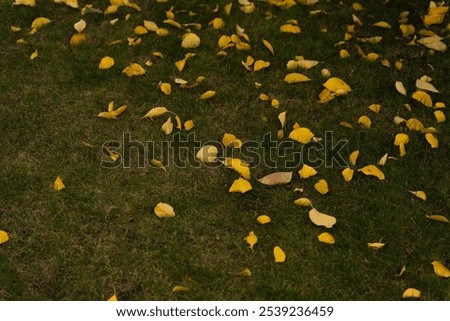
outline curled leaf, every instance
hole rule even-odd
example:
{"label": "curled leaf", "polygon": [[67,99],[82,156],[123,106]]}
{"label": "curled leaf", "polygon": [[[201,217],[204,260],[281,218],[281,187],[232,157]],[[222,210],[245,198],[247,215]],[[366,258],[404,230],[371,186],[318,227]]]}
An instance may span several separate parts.
{"label": "curled leaf", "polygon": [[148,118],[153,119],[153,118],[161,116],[168,112],[168,109],[165,107],[154,107],[142,117],[141,118],[141,119]]}
{"label": "curled leaf", "polygon": [[173,287],[171,292],[173,293],[182,292],[186,292],[190,290],[190,288],[180,285],[177,285]]}
{"label": "curled leaf", "polygon": [[384,180],[385,178],[385,174],[374,165],[368,165],[358,170],[359,171],[366,175],[370,176],[374,176],[378,178],[380,180]]}
{"label": "curled leaf", "polygon": [[308,198],[302,197],[303,198],[296,199],[294,202],[294,204],[301,206],[310,207],[312,207],[312,203],[311,202]]}

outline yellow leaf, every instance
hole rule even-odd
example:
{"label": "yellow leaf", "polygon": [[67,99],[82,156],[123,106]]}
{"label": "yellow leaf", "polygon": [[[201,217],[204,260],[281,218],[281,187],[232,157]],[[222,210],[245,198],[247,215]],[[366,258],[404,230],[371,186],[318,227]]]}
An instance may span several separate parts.
{"label": "yellow leaf", "polygon": [[415,84],[417,88],[423,90],[436,93],[439,93],[439,91],[430,83],[426,81],[420,80],[422,79],[417,79]]}
{"label": "yellow leaf", "polygon": [[78,22],[74,24],[74,28],[77,32],[81,33],[85,30],[86,26],[87,25],[85,20],[82,19],[78,21]]}
{"label": "yellow leaf", "polygon": [[344,49],[341,49],[339,53],[340,57],[340,58],[344,59],[349,57],[350,55],[348,51]]}
{"label": "yellow leaf", "polygon": [[146,28],[150,31],[152,32],[156,32],[159,28],[153,21],[144,20],[144,24],[145,28]]}
{"label": "yellow leaf", "polygon": [[367,108],[373,112],[378,114],[379,113],[381,109],[381,105],[379,104],[372,104]]}
{"label": "yellow leaf", "polygon": [[359,150],[355,150],[357,151],[354,151],[350,154],[349,159],[350,163],[354,166],[356,165],[356,162],[359,155]]}
{"label": "yellow leaf", "polygon": [[299,170],[299,174],[302,179],[304,179],[308,178],[317,174],[317,171],[312,167],[306,164],[303,164],[302,168]]}
{"label": "yellow leaf", "polygon": [[301,59],[296,61],[297,66],[303,69],[308,70],[314,67],[319,64],[319,61],[313,60],[309,60]]}
{"label": "yellow leaf", "polygon": [[258,71],[266,68],[270,66],[270,62],[261,60],[256,60],[258,61],[255,61],[254,65],[254,69],[252,70],[257,71]]}
{"label": "yellow leaf", "polygon": [[276,172],[265,176],[260,179],[257,180],[264,185],[272,186],[277,185],[287,184],[291,182],[292,176],[292,172]]}
{"label": "yellow leaf", "polygon": [[399,146],[400,154],[401,158],[402,157],[406,155],[405,145],[409,142],[409,136],[403,133],[400,133],[395,136],[394,144],[395,146]]}
{"label": "yellow leaf", "polygon": [[314,208],[309,211],[309,217],[312,222],[316,225],[320,226],[324,226],[331,229],[336,222],[336,218],[330,215],[322,213],[321,213]]}
{"label": "yellow leaf", "polygon": [[118,5],[111,5],[109,6],[108,6],[104,13],[106,15],[108,15],[116,13],[118,11],[119,7]]}
{"label": "yellow leaf", "polygon": [[225,25],[225,24],[222,18],[217,17],[210,21],[209,25],[212,26],[213,29],[220,29],[224,27]]}
{"label": "yellow leaf", "polygon": [[246,193],[246,192],[251,190],[252,188],[250,182],[241,177],[239,179],[235,180],[229,190],[230,193],[237,192],[242,193]]}
{"label": "yellow leaf", "polygon": [[342,172],[342,176],[343,176],[345,181],[348,182],[350,182],[352,180],[354,172],[354,170],[349,168],[345,168]]}
{"label": "yellow leaf", "polygon": [[285,262],[286,258],[286,255],[284,251],[279,246],[275,246],[273,250],[273,252],[275,263],[281,263]]}
{"label": "yellow leaf", "polygon": [[86,41],[86,37],[84,33],[79,33],[72,35],[72,36],[70,40],[70,45],[72,46],[76,46],[81,44]]}
{"label": "yellow leaf", "polygon": [[16,43],[19,44],[25,44],[28,42],[23,38],[21,38],[17,40]]}
{"label": "yellow leaf", "polygon": [[444,108],[446,107],[444,103],[442,102],[436,102],[434,108],[436,109],[440,108]]}
{"label": "yellow leaf", "polygon": [[108,111],[109,112],[101,112],[98,114],[98,118],[99,117],[107,119],[118,119],[116,114],[112,112]]}
{"label": "yellow leaf", "polygon": [[320,194],[324,195],[328,193],[329,191],[329,189],[327,181],[324,179],[320,179],[314,186],[314,187]]}
{"label": "yellow leaf", "polygon": [[57,176],[56,180],[54,182],[54,189],[57,191],[59,191],[65,188],[65,186],[60,176]]}
{"label": "yellow leaf", "polygon": [[158,28],[156,31],[156,33],[157,35],[162,37],[167,36],[169,35],[169,31],[167,29],[163,28]]}
{"label": "yellow leaf", "polygon": [[253,231],[250,231],[248,235],[244,239],[253,251],[253,249],[254,245],[258,242],[258,238],[257,237],[254,233]]}
{"label": "yellow leaf", "polygon": [[442,111],[438,110],[433,112],[435,113],[434,114],[436,119],[438,123],[442,123],[446,121],[446,117],[444,113]]}
{"label": "yellow leaf", "polygon": [[335,243],[335,239],[330,233],[324,232],[319,235],[318,236],[318,240],[321,242],[329,244],[333,244]]}
{"label": "yellow leaf", "polygon": [[423,123],[419,120],[416,118],[411,118],[406,121],[406,125],[410,130],[417,131],[421,131],[424,127]]}
{"label": "yellow leaf", "polygon": [[104,148],[107,152],[110,158],[114,161],[116,161],[120,156],[121,155],[112,151],[107,147],[105,146]]}
{"label": "yellow leaf", "polygon": [[418,43],[430,49],[443,52],[444,51],[446,51],[447,47],[445,43],[441,41],[444,38],[437,36],[439,35],[431,35],[433,36],[424,37],[416,41]]}
{"label": "yellow leaf", "polygon": [[207,91],[200,96],[199,99],[204,100],[210,99],[211,98],[215,96],[216,95],[216,91],[212,90],[209,90]]}
{"label": "yellow leaf", "polygon": [[357,170],[360,172],[361,172],[366,175],[370,176],[374,176],[378,178],[380,180],[384,180],[385,178],[385,177],[384,173],[375,166],[373,165],[368,165],[360,169]]}
{"label": "yellow leaf", "polygon": [[129,47],[130,46],[136,46],[140,44],[141,44],[142,40],[140,37],[135,38],[131,37],[127,37]]}
{"label": "yellow leaf", "polygon": [[182,292],[186,292],[190,290],[190,288],[180,285],[177,285],[173,287],[171,292],[173,293]]}
{"label": "yellow leaf", "polygon": [[299,34],[301,31],[300,27],[299,26],[288,23],[289,24],[285,24],[280,27],[280,31],[283,33]]}
{"label": "yellow leaf", "polygon": [[407,92],[402,82],[400,81],[396,81],[395,83],[395,87],[397,91],[401,94],[405,96],[407,96]]}
{"label": "yellow leaf", "polygon": [[425,192],[423,191],[408,191],[417,197],[423,200],[423,201],[427,200],[427,196]]}
{"label": "yellow leaf", "polygon": [[226,4],[223,9],[223,10],[226,15],[230,15],[232,7],[232,3],[233,4],[231,1],[230,3]]}
{"label": "yellow leaf", "polygon": [[280,104],[279,100],[275,98],[273,98],[271,102],[271,106],[275,108],[279,108]]}
{"label": "yellow leaf", "polygon": [[181,24],[176,21],[172,18],[170,18],[163,21],[166,24],[168,24],[178,29],[182,29],[182,28]]}
{"label": "yellow leaf", "polygon": [[262,41],[265,47],[273,54],[274,54],[274,50],[272,44],[271,46],[270,42],[264,39],[262,39]]}
{"label": "yellow leaf", "polygon": [[51,21],[50,19],[43,17],[39,17],[35,19],[34,19],[31,25],[31,30],[30,34],[33,34],[40,30],[43,27],[49,24]]}
{"label": "yellow leaf", "polygon": [[430,144],[431,148],[438,148],[439,146],[439,142],[437,138],[431,133],[426,133],[425,136],[426,139],[429,144]]}
{"label": "yellow leaf", "polygon": [[113,114],[117,116],[124,112],[127,108],[127,105],[124,105],[120,107],[115,110],[111,111]]}
{"label": "yellow leaf", "polygon": [[328,69],[324,68],[321,71],[321,75],[325,78],[329,78],[331,75],[331,73]]}
{"label": "yellow leaf", "polygon": [[431,263],[433,266],[435,274],[441,277],[448,278],[450,277],[450,270],[443,265],[443,264],[436,260]]}
{"label": "yellow leaf", "polygon": [[173,124],[170,116],[166,121],[161,127],[161,130],[167,135],[171,134],[173,130]]}
{"label": "yellow leaf", "polygon": [[281,127],[284,128],[286,120],[286,113],[288,112],[284,111],[286,112],[281,112],[278,116],[278,118],[281,124]]}
{"label": "yellow leaf", "polygon": [[152,165],[158,168],[160,168],[164,171],[167,172],[167,170],[164,165],[160,160],[155,159],[151,159],[151,161],[150,161]]}
{"label": "yellow leaf", "polygon": [[141,119],[148,118],[153,119],[153,118],[161,116],[165,114],[169,110],[165,107],[154,107],[142,117],[141,118]]}
{"label": "yellow leaf", "polygon": [[107,301],[118,301],[118,299],[115,293],[114,295],[112,295],[109,299],[108,297]]}
{"label": "yellow leaf", "polygon": [[200,44],[201,40],[200,40],[199,36],[194,33],[190,32],[189,32],[184,35],[183,34],[183,39],[181,45],[183,48],[190,49],[197,48]]}
{"label": "yellow leaf", "polygon": [[289,138],[298,142],[305,144],[311,141],[311,140],[314,136],[314,135],[308,128],[302,127],[300,127],[295,129],[289,134]]}
{"label": "yellow leaf", "polygon": [[409,288],[405,290],[402,295],[402,298],[420,298],[422,292],[414,288]]}
{"label": "yellow leaf", "polygon": [[0,244],[7,242],[9,240],[9,236],[8,233],[2,230],[0,230]]}
{"label": "yellow leaf", "polygon": [[404,38],[406,38],[412,35],[414,35],[415,31],[415,27],[413,25],[409,24],[401,24],[399,27],[401,31]]}
{"label": "yellow leaf", "polygon": [[371,243],[367,243],[368,247],[375,250],[378,250],[385,246],[385,243],[378,242],[375,242]]}
{"label": "yellow leaf", "polygon": [[184,122],[184,128],[186,131],[190,131],[194,126],[194,124],[193,120],[188,120]]}
{"label": "yellow leaf", "polygon": [[341,79],[336,77],[332,77],[327,80],[323,85],[325,88],[334,93],[338,96],[343,95],[351,91],[351,90],[350,86]]}
{"label": "yellow leaf", "polygon": [[136,63],[133,63],[131,64],[125,68],[124,68],[122,72],[125,73],[126,76],[130,77],[137,76],[145,74],[145,72],[144,68],[140,65]]}
{"label": "yellow leaf", "polygon": [[228,147],[230,146],[234,148],[240,148],[242,145],[242,141],[239,139],[234,135],[229,133],[225,133],[223,136],[222,140],[222,144],[226,147]]}
{"label": "yellow leaf", "polygon": [[111,68],[114,64],[115,63],[114,59],[108,56],[106,56],[102,58],[99,64],[99,69],[107,69]]}
{"label": "yellow leaf", "polygon": [[30,56],[30,60],[33,60],[37,58],[38,56],[38,50],[35,50]]}
{"label": "yellow leaf", "polygon": [[161,92],[162,92],[166,95],[170,95],[171,93],[171,85],[168,83],[167,83],[164,82],[159,85]]}
{"label": "yellow leaf", "polygon": [[176,216],[173,208],[170,204],[160,202],[160,203],[157,204],[154,209],[154,212],[158,217],[163,218],[168,218]]}
{"label": "yellow leaf", "polygon": [[271,218],[269,216],[265,215],[261,215],[257,217],[257,222],[261,224],[266,224],[271,222]]}
{"label": "yellow leaf", "polygon": [[391,28],[390,24],[384,21],[380,21],[373,24],[373,25],[378,27],[385,28]]}
{"label": "yellow leaf", "polygon": [[343,121],[339,123],[339,125],[350,129],[353,129],[353,127],[350,123]]}
{"label": "yellow leaf", "polygon": [[223,35],[219,38],[218,42],[218,46],[222,49],[226,48],[230,44],[231,40],[230,36],[224,35]]}
{"label": "yellow leaf", "polygon": [[204,145],[198,152],[197,151],[196,158],[205,163],[209,163],[214,162],[217,158],[218,150],[215,146],[211,145]]}
{"label": "yellow leaf", "polygon": [[443,222],[450,223],[450,222],[445,216],[441,215],[426,215],[427,218],[437,221]]}
{"label": "yellow leaf", "polygon": [[364,115],[362,116],[358,119],[358,124],[367,129],[369,129],[371,126],[371,121],[369,117]]}
{"label": "yellow leaf", "polygon": [[426,106],[429,107],[433,107],[433,105],[432,100],[430,95],[424,91],[420,90],[417,91],[412,94],[412,98],[420,102]]}
{"label": "yellow leaf", "polygon": [[143,26],[138,25],[140,26],[136,26],[133,31],[136,35],[143,35],[148,33],[148,29]]}
{"label": "yellow leaf", "polygon": [[35,4],[35,0],[14,0],[13,5],[23,5],[28,6],[35,7],[36,3]]}
{"label": "yellow leaf", "polygon": [[383,155],[380,159],[377,164],[381,166],[384,166],[386,164],[388,157],[388,153],[387,153]]}
{"label": "yellow leaf", "polygon": [[235,170],[238,173],[244,178],[248,180],[250,179],[250,169],[248,164],[244,162],[237,158],[225,158],[224,162],[223,160],[224,165]]}
{"label": "yellow leaf", "polygon": [[259,99],[263,101],[268,101],[269,99],[269,98],[266,94],[262,93],[259,95]]}
{"label": "yellow leaf", "polygon": [[310,81],[310,78],[302,74],[298,73],[290,73],[285,76],[284,81],[288,83],[293,83]]}
{"label": "yellow leaf", "polygon": [[406,265],[403,265],[399,273],[400,274],[395,275],[398,277],[400,277],[407,271],[406,269]]}
{"label": "yellow leaf", "polygon": [[294,205],[295,204],[299,206],[312,207],[312,203],[311,202],[308,198],[303,197],[301,198],[297,199],[294,201]]}
{"label": "yellow leaf", "polygon": [[252,275],[251,271],[247,268],[247,267],[242,270],[242,271],[235,273],[236,276],[247,277],[251,277]]}
{"label": "yellow leaf", "polygon": [[186,59],[182,59],[182,60],[177,61],[176,60],[175,65],[179,72],[181,72],[184,68],[186,63]]}

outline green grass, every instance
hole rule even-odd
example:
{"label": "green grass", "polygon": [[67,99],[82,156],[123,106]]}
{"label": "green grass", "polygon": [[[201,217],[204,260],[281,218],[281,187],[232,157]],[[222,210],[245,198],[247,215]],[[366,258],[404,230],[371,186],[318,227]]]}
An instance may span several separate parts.
{"label": "green grass", "polygon": [[[211,12],[217,2],[201,7],[202,1],[171,1],[165,4],[140,0],[141,13],[122,7],[115,16],[85,15],[87,42],[76,48],[69,45],[74,23],[82,17],[78,10],[38,0],[35,8],[11,5],[11,1],[0,1],[0,68],[1,148],[0,171],[0,230],[7,231],[11,239],[0,246],[0,300],[105,300],[116,291],[120,300],[399,300],[405,288],[413,287],[422,291],[422,300],[450,300],[449,281],[435,275],[431,263],[435,259],[450,267],[448,224],[426,219],[425,214],[450,215],[449,123],[436,123],[433,110],[395,92],[394,83],[400,79],[412,94],[415,80],[426,73],[442,93],[432,94],[433,100],[450,104],[448,88],[448,53],[431,52],[422,46],[407,46],[397,26],[399,12],[410,10],[410,21],[419,30],[424,27],[420,19],[427,12],[427,3],[363,1],[364,11],[355,13],[347,3],[321,1],[312,7],[298,6],[283,11],[259,1],[255,13],[245,16],[234,0],[231,16]],[[252,191],[242,195],[228,193],[228,188],[239,175],[227,168],[179,168],[169,161],[167,172],[149,167],[137,169],[135,153],[130,168],[100,168],[103,142],[120,139],[128,131],[134,140],[159,142],[170,139],[159,129],[166,117],[152,121],[139,120],[151,107],[160,105],[168,108],[185,120],[194,119],[196,139],[220,141],[226,131],[246,141],[258,141],[269,131],[275,136],[279,128],[278,113],[287,111],[286,137],[295,122],[311,129],[319,137],[332,130],[335,139],[348,139],[342,155],[346,158],[353,150],[361,150],[356,168],[375,163],[386,153],[397,158],[381,168],[386,175],[386,182],[357,173],[350,183],[343,181],[340,168],[318,168],[318,176],[302,181],[295,168],[293,181],[286,186],[268,187],[257,183],[256,178],[284,168],[281,161],[276,169],[261,164],[252,169]],[[199,14],[192,18],[177,12],[177,21],[202,23],[203,29],[197,32],[203,42],[180,74],[173,64],[188,51],[180,47],[182,32],[169,26],[170,36],[144,35],[141,46],[129,47],[125,38],[146,18],[163,26],[166,12],[173,4],[175,12],[184,8]],[[352,12],[364,22],[354,37],[384,36],[380,44],[359,44],[367,52],[376,52],[390,59],[390,69],[364,60],[356,54],[354,38],[341,48],[333,45],[344,38],[345,25],[352,23]],[[333,245],[318,243],[317,236],[326,229],[311,224],[307,209],[296,206],[293,201],[300,196],[309,197],[319,210],[337,217],[337,223],[330,231],[338,241]],[[323,105],[317,103],[324,79],[320,74],[322,67],[349,83],[353,92]],[[286,62],[298,55],[324,62],[310,71],[299,71],[311,77],[310,83],[285,84]],[[246,29],[253,47],[249,53],[229,48],[227,57],[217,57],[219,36],[235,33],[235,23]],[[422,135],[392,121],[395,115],[418,118],[426,125],[437,128],[440,147],[432,150]],[[129,106],[116,122],[96,117],[111,100]],[[150,58],[154,63],[145,76],[127,78],[120,71],[131,62],[143,63]],[[241,63],[249,55],[272,62],[269,68],[255,73],[245,70]],[[158,219],[152,210],[159,201],[171,204],[178,215],[172,219]],[[406,157],[400,158],[393,141],[399,131],[410,135]],[[298,19],[303,33],[296,35],[281,34],[278,29],[287,19]],[[177,76],[193,82],[200,74],[207,79],[197,88],[182,91],[173,81]],[[27,35],[32,21],[42,15],[53,21],[33,36]],[[285,264],[274,264],[272,251],[279,244],[288,255]],[[330,193],[322,197],[312,186],[322,177],[330,184]],[[98,70],[98,62],[107,54],[117,62],[110,70]],[[257,99],[262,92],[281,101],[279,110]],[[252,252],[243,239],[252,229],[260,240]],[[216,16],[222,16],[226,24],[223,30],[214,30],[206,25]],[[373,124],[369,130],[357,126],[359,116],[368,114]],[[172,83],[172,94],[166,97],[157,88],[159,81]],[[198,101],[199,95],[210,88],[218,92],[212,100]],[[264,213],[271,217],[274,224],[258,225],[255,217]],[[53,191],[53,182],[59,174],[67,187],[59,192]],[[424,202],[409,194],[410,190],[425,190],[429,198]],[[367,248],[367,243],[381,240],[387,245],[377,252]],[[254,273],[250,279],[233,276],[246,266]],[[180,284],[190,287],[190,292],[170,294],[172,287]],[[443,24],[429,28],[445,37],[448,16]],[[381,19],[391,23],[392,30],[370,26]],[[366,108],[375,102],[383,105],[380,114],[374,114]],[[262,38],[269,40],[275,49],[274,57],[261,43]],[[91,1],[95,8],[106,9],[109,1]],[[328,15],[309,16],[312,9],[324,9]],[[400,72],[392,65],[398,59],[404,59],[404,67]],[[340,59],[339,49],[348,48],[351,57]],[[354,124],[353,130],[338,125],[341,120]],[[408,271],[401,277],[395,276],[406,263]],[[23,28],[18,34],[9,30],[11,24]],[[29,55],[37,48],[39,57],[31,62]],[[268,21],[263,13],[270,10],[276,16]],[[125,42],[116,46],[106,45],[117,38]],[[164,59],[152,57],[153,51],[162,51]],[[112,27],[107,21],[117,16],[121,19]],[[15,44],[18,37],[27,39],[27,45]],[[403,103],[411,103],[412,113],[406,110]],[[295,187],[304,187],[304,193],[294,192]],[[84,147],[81,142],[91,143],[95,148]],[[132,13],[129,22],[124,21],[126,13]],[[188,153],[192,158],[196,151],[192,147]],[[254,81],[264,84],[255,90]],[[219,1],[220,9],[228,1]]]}

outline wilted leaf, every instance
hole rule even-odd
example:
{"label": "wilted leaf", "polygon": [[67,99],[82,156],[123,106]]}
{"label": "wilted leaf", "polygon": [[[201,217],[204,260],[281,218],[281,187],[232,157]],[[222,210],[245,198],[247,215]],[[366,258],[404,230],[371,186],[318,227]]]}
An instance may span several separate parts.
{"label": "wilted leaf", "polygon": [[248,235],[244,238],[247,243],[252,250],[253,250],[254,245],[258,242],[258,238],[254,233],[253,231],[250,231]]}
{"label": "wilted leaf", "polygon": [[290,183],[292,178],[292,172],[276,172],[265,176],[257,180],[262,184],[270,186],[279,185]]}
{"label": "wilted leaf", "polygon": [[273,252],[275,263],[281,263],[285,262],[286,258],[286,254],[285,253],[281,248],[280,246],[275,246],[273,250]]}
{"label": "wilted leaf", "polygon": [[65,188],[65,186],[60,176],[57,176],[56,180],[54,182],[54,189],[57,191],[59,191]]}
{"label": "wilted leaf", "polygon": [[406,265],[402,266],[402,267],[400,271],[398,275],[397,273],[397,277],[401,277],[407,270],[406,269]]}
{"label": "wilted leaf", "polygon": [[173,208],[170,204],[160,202],[160,203],[157,204],[154,209],[154,212],[158,217],[163,218],[168,218],[176,216]]}
{"label": "wilted leaf", "polygon": [[321,242],[329,244],[333,244],[335,243],[335,239],[331,234],[327,232],[323,232],[318,236],[318,240]]}
{"label": "wilted leaf", "polygon": [[405,290],[402,295],[402,298],[420,298],[422,292],[414,288],[409,288]]}
{"label": "wilted leaf", "polygon": [[358,170],[359,171],[366,175],[370,176],[374,176],[381,180],[384,180],[385,178],[385,174],[374,165],[368,165]]}
{"label": "wilted leaf", "polygon": [[320,212],[314,208],[309,211],[309,217],[312,222],[316,225],[320,226],[324,226],[331,229],[336,222],[336,218],[330,215],[326,214]]}
{"label": "wilted leaf", "polygon": [[250,182],[241,177],[239,179],[235,180],[229,190],[229,192],[234,193],[232,192],[246,193],[246,192],[251,190],[252,188]]}
{"label": "wilted leaf", "polygon": [[320,194],[324,195],[328,193],[329,191],[329,189],[327,181],[324,179],[320,179],[315,185],[314,183],[314,187]]}

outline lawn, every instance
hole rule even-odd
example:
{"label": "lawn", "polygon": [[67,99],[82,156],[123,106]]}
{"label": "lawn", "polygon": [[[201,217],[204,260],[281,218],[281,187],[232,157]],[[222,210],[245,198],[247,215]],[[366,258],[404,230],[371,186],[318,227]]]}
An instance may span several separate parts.
{"label": "lawn", "polygon": [[[450,32],[449,18],[444,12],[442,23],[425,23],[430,4],[426,1],[360,1],[360,7],[348,1],[320,1],[310,6],[299,3],[287,9],[274,5],[277,1],[256,1],[244,8],[238,1],[166,1],[134,0],[138,7],[119,6],[116,13],[104,14],[113,0],[78,0],[79,9],[48,0],[36,0],[36,6],[13,5],[13,0],[0,0],[0,231],[10,239],[0,244],[0,300],[106,300],[115,294],[119,300],[400,300],[408,287],[422,291],[419,300],[450,300],[450,280],[437,274],[435,260],[450,268],[450,218],[449,122],[443,119],[449,104],[450,60],[447,51],[434,50],[416,42],[435,34],[444,38],[428,46],[444,46]],[[343,80],[352,90],[330,94],[328,102],[320,102],[319,97],[327,80],[325,68],[332,76]],[[233,157],[249,164],[251,191],[229,193],[230,186],[245,172],[245,165],[224,166]],[[257,180],[273,172],[292,172],[292,180],[268,187]],[[218,149],[217,161],[203,164],[196,156],[201,146],[214,144]],[[310,219],[312,207],[337,219],[330,229]],[[183,36],[188,28],[201,38],[198,48],[182,48]],[[157,217],[155,207],[164,202],[174,209],[175,217]],[[315,138],[307,137],[306,143],[294,140],[295,127],[308,128]],[[115,120],[97,116],[113,107],[128,106]],[[129,78],[123,70],[132,63],[138,63],[146,73]],[[399,132],[408,135],[405,155],[393,144]],[[242,148],[223,145],[225,132],[242,140]],[[374,165],[384,174],[384,179],[358,171],[368,165]],[[298,172],[306,164],[316,168],[317,175],[303,179]],[[142,117],[154,107],[166,107],[169,111],[151,119]],[[32,24],[38,16],[51,20],[31,35]],[[302,64],[300,56],[319,64],[309,69],[287,69]],[[300,72],[308,81],[287,83],[285,75]],[[333,245],[319,241],[317,236],[328,231],[336,239]],[[114,59],[114,66],[99,70],[99,63],[106,55]],[[275,262],[273,248],[279,246],[285,254],[285,262]],[[326,180],[329,191],[322,195],[314,187],[320,180]],[[71,44],[71,37],[84,27],[82,44]],[[281,32],[280,27],[289,21],[300,33]],[[252,249],[245,239],[252,230],[258,239]],[[341,172],[347,167],[354,170],[352,179],[346,182]],[[221,49],[218,43],[222,36],[230,36],[230,43]],[[412,33],[403,35],[400,24],[414,26]],[[180,72],[175,63],[192,53]],[[216,30],[211,22],[220,17],[225,25]],[[65,188],[56,191],[54,181],[60,176]],[[262,214],[270,217],[271,222],[263,225],[257,219]],[[294,201],[303,197],[313,205],[299,206]],[[172,85],[170,95],[162,92],[162,82]],[[406,97],[396,89],[397,80],[406,88]],[[199,99],[207,90],[216,94],[208,99]],[[410,191],[424,191],[426,200],[419,198]],[[192,120],[194,127],[187,131],[185,121]],[[152,20],[159,31],[147,30]],[[193,88],[183,88],[180,82],[187,81]],[[400,21],[402,12],[408,11],[407,20]],[[368,127],[361,116],[367,116],[372,123]],[[285,112],[285,123],[282,129],[280,114]],[[261,61],[250,65],[248,56]],[[178,285],[189,289],[171,291]],[[181,130],[177,126],[176,116],[181,119]],[[373,249],[368,243],[383,243]],[[388,153],[385,164],[378,162]],[[439,92],[429,91],[431,83]]]}

